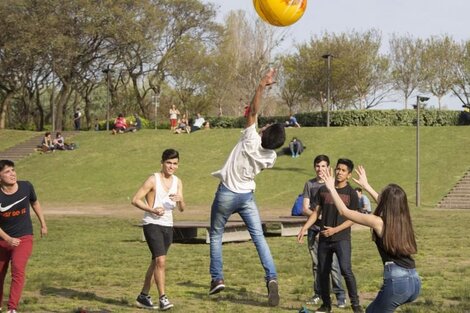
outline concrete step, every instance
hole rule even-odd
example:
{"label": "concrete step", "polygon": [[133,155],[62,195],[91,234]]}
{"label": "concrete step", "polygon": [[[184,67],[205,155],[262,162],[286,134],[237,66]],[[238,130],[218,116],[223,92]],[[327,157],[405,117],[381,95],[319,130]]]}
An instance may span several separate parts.
{"label": "concrete step", "polygon": [[[5,150],[0,152],[0,159],[9,159],[13,161],[17,161],[30,155],[36,152],[37,147],[41,145],[42,139],[44,135],[44,132],[41,133],[27,140]],[[61,132],[67,142],[70,140],[68,139],[78,133],[78,132],[73,131],[64,131],[66,132]],[[52,133],[53,139],[55,135],[55,132]]]}
{"label": "concrete step", "polygon": [[467,171],[464,175],[449,192],[448,194],[443,197],[436,207],[440,208],[465,209],[470,209],[470,171]]}

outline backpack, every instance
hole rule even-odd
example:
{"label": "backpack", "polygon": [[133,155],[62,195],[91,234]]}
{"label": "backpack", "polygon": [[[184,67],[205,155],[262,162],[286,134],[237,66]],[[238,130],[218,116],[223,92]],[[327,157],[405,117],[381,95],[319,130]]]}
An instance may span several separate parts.
{"label": "backpack", "polygon": [[302,216],[303,214],[303,195],[301,194],[299,194],[296,199],[292,208],[291,212],[291,216]]}

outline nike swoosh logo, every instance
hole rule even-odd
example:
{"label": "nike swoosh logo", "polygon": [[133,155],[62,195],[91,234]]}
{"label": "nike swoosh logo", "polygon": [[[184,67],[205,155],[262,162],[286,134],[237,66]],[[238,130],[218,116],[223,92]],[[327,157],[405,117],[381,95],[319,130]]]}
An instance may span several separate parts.
{"label": "nike swoosh logo", "polygon": [[0,205],[0,212],[4,212],[8,210],[15,205],[19,203],[25,199],[26,199],[26,196],[21,199],[5,207],[2,207],[1,202]]}

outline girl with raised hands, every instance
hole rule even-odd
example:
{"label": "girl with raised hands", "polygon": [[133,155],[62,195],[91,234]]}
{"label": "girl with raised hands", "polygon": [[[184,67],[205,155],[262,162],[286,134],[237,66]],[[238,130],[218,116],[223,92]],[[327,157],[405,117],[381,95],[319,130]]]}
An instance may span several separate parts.
{"label": "girl with raised hands", "polygon": [[417,246],[413,229],[406,193],[401,187],[395,184],[388,184],[379,195],[369,184],[364,167],[360,166],[355,170],[359,178],[353,180],[369,193],[378,204],[373,214],[367,215],[354,210],[350,210],[346,207],[335,189],[335,179],[328,169],[323,170],[320,176],[331,193],[335,204],[340,214],[351,221],[372,228],[372,238],[376,245],[384,266],[383,279],[383,284],[377,296],[367,308],[365,313],[383,313],[394,312],[398,306],[414,301],[418,297],[421,287],[421,282],[415,267],[415,262],[412,255],[417,253]]}

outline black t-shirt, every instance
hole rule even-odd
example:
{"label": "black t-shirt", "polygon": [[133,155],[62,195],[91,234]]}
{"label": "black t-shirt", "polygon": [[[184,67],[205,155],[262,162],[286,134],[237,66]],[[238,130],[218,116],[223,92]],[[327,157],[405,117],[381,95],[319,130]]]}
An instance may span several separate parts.
{"label": "black t-shirt", "polygon": [[409,269],[414,269],[415,267],[415,262],[413,258],[409,255],[405,256],[401,255],[402,256],[395,256],[390,254],[386,251],[385,250],[383,243],[383,239],[377,236],[377,235],[374,230],[375,236],[375,242],[383,263],[389,262],[393,262],[399,266]]}
{"label": "black t-shirt", "polygon": [[4,193],[0,190],[0,228],[10,236],[16,238],[27,235],[32,235],[33,233],[32,223],[30,215],[30,204],[38,200],[35,193],[34,188],[30,182],[26,181],[18,181],[18,190],[14,194],[8,195]]}
{"label": "black t-shirt", "polygon": [[[334,227],[340,225],[347,220],[342,216],[338,212],[330,192],[329,191],[326,186],[322,186],[316,194],[315,202],[320,206],[320,213],[322,217],[321,221],[321,230],[325,230],[325,226]],[[357,193],[348,183],[345,187],[336,189],[340,197],[347,207],[352,210],[359,210],[359,202]],[[320,240],[330,241],[351,240],[351,228],[349,227],[329,237],[320,236]]]}

